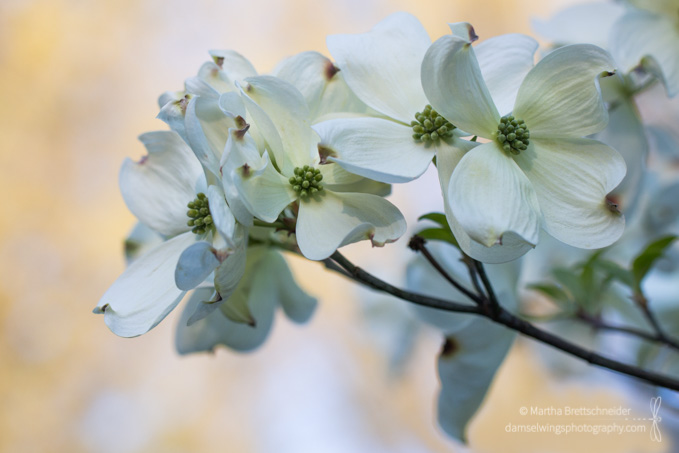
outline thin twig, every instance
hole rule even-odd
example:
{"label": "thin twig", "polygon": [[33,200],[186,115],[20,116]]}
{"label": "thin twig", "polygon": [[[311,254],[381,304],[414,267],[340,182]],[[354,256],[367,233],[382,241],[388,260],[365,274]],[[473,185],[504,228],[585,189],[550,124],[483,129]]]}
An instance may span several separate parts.
{"label": "thin twig", "polygon": [[646,370],[615,360],[600,355],[569,342],[546,331],[540,329],[508,312],[504,308],[500,307],[500,312],[498,317],[493,320],[525,335],[552,346],[573,356],[581,358],[591,364],[612,370],[626,375],[635,377],[655,385],[667,388],[672,390],[679,391],[679,381],[671,377]]}
{"label": "thin twig", "polygon": [[326,268],[342,275],[345,277],[361,283],[360,281],[354,278],[351,274],[346,271],[340,266],[330,258],[326,258],[328,259],[323,260],[323,262]]}
{"label": "thin twig", "polygon": [[667,343],[661,338],[657,334],[653,334],[644,330],[629,326],[611,324],[597,317],[592,316],[582,311],[580,311],[575,314],[575,318],[588,324],[595,329],[613,332],[617,332],[637,337],[647,341],[661,343],[673,348],[677,349],[673,344]]}
{"label": "thin twig", "polygon": [[650,308],[647,299],[643,295],[639,294],[633,298],[637,305],[641,310],[648,321],[651,325],[655,332],[657,337],[661,340],[661,342],[675,349],[679,350],[679,342],[668,335],[666,333],[660,324],[657,318]]}
{"label": "thin twig", "polygon": [[497,314],[500,305],[493,288],[487,275],[485,269],[483,265],[480,261],[474,260],[474,266],[482,281],[487,294],[487,305],[492,312]]}
{"label": "thin twig", "polygon": [[454,279],[447,272],[430,253],[425,245],[426,241],[420,236],[414,235],[411,239],[408,245],[413,251],[419,251],[436,270],[439,274],[458,290],[478,305],[482,305],[483,299],[470,291]]}
{"label": "thin twig", "polygon": [[[395,287],[385,282],[355,266],[339,252],[335,252],[331,258],[357,281],[374,289],[388,293],[402,299],[421,305],[448,311],[469,313],[482,316],[543,343],[586,361],[591,364],[605,368],[630,376],[635,377],[655,385],[661,386],[672,390],[679,391],[679,380],[604,357],[594,352],[585,349],[553,334],[538,328],[530,323],[510,313],[498,304],[495,312],[483,310],[478,307],[451,302],[412,293]],[[496,297],[488,280],[489,293],[497,304]]]}
{"label": "thin twig", "polygon": [[462,256],[462,260],[468,269],[469,275],[473,285],[478,294],[483,298],[487,298],[488,296],[484,291],[480,283],[479,276],[478,272],[475,265],[475,260],[463,252],[461,250]]}
{"label": "thin twig", "polygon": [[454,312],[480,314],[479,308],[472,305],[435,298],[422,295],[403,290],[387,283],[358,267],[354,265],[339,252],[336,252],[330,257],[350,275],[352,279],[372,288],[392,295],[396,297],[419,305],[442,310]]}

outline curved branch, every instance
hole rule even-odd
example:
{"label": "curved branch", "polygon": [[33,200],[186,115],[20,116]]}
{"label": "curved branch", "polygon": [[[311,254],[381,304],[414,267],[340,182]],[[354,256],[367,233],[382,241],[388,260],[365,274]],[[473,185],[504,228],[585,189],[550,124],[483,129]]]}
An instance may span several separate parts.
{"label": "curved branch", "polygon": [[[543,343],[586,361],[591,364],[643,380],[652,384],[679,391],[679,380],[602,356],[537,327],[507,311],[498,302],[487,277],[479,271],[489,296],[488,302],[496,306],[496,310],[484,310],[479,307],[446,301],[417,294],[397,288],[383,281],[354,265],[339,252],[336,252],[330,257],[356,281],[379,291],[385,292],[401,299],[432,308],[448,311],[480,315]],[[476,270],[484,268],[480,265]]]}
{"label": "curved branch", "polygon": [[471,305],[434,298],[418,294],[403,290],[387,283],[358,267],[354,265],[339,252],[336,251],[330,258],[345,270],[350,275],[353,280],[372,288],[392,295],[396,297],[419,305],[442,310],[454,312],[480,314],[481,312],[479,308]]}
{"label": "curved branch", "polygon": [[616,332],[638,337],[639,338],[648,341],[664,345],[676,350],[679,351],[678,345],[673,341],[666,341],[666,339],[657,334],[654,334],[647,331],[630,326],[623,325],[611,324],[600,318],[589,315],[582,311],[575,313],[575,318],[588,324],[595,329],[612,332]]}

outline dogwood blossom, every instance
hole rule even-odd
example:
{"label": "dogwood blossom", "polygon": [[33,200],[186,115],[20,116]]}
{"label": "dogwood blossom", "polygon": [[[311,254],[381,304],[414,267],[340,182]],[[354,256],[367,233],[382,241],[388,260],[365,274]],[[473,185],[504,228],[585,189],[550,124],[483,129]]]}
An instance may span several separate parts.
{"label": "dogwood blossom", "polygon": [[[422,65],[422,81],[424,89],[435,108],[457,126],[489,141],[468,152],[454,166],[447,191],[449,199],[448,219],[464,251],[473,257],[490,262],[500,262],[519,257],[538,243],[540,228],[561,241],[580,248],[598,248],[611,244],[622,234],[625,219],[606,199],[606,195],[621,181],[625,173],[625,162],[617,152],[603,143],[581,137],[605,128],[608,117],[597,86],[596,76],[613,74],[614,66],[607,52],[593,45],[574,45],[556,49],[532,68],[521,83],[511,115],[501,116],[485,83],[472,44],[476,37],[472,28],[466,38],[459,31],[460,25],[450,25],[454,35],[443,36],[430,47]],[[495,246],[498,252],[493,256],[481,253],[471,245],[473,241],[488,248]]]}
{"label": "dogwood blossom", "polygon": [[234,163],[223,170],[231,173],[244,202],[255,217],[267,222],[274,222],[288,205],[293,204],[297,213],[295,232],[300,250],[307,258],[317,260],[326,258],[341,246],[362,240],[370,240],[372,244],[380,246],[395,240],[405,232],[405,220],[396,207],[382,197],[366,193],[342,192],[338,190],[356,178],[335,165],[324,162],[318,147],[318,138],[310,126],[311,119],[308,107],[301,94],[291,84],[270,76],[247,78],[242,93],[248,111],[265,139],[270,151],[260,156],[253,139],[244,132],[234,135],[233,145]]}
{"label": "dogwood blossom", "polygon": [[[461,131],[431,107],[421,85],[420,70],[424,56],[431,43],[427,32],[415,17],[406,13],[394,13],[366,33],[355,35],[333,35],[328,37],[328,46],[349,86],[361,100],[375,111],[377,117],[361,117],[339,118],[317,124],[314,128],[320,135],[323,146],[332,151],[329,160],[354,173],[388,183],[403,183],[419,177],[428,167],[434,157],[449,154],[461,157],[472,145],[457,138]],[[484,61],[483,70],[498,97],[498,102],[505,104],[511,100],[512,92],[510,86],[518,87],[518,83],[532,65],[532,58],[538,44],[531,38],[520,35],[508,35],[498,39],[488,40],[480,49]]]}
{"label": "dogwood blossom", "polygon": [[215,289],[211,287],[197,289],[187,303],[177,327],[177,333],[175,343],[180,354],[214,350],[217,345],[224,345],[233,350],[244,352],[255,349],[266,340],[273,324],[276,309],[280,305],[288,318],[297,323],[306,323],[312,315],[317,305],[316,300],[304,292],[297,284],[282,254],[269,246],[258,245],[248,248],[246,269],[244,274],[228,302],[202,319],[191,323],[192,314],[204,300],[213,300],[215,296]]}
{"label": "dogwood blossom", "polygon": [[662,81],[666,88],[668,96],[672,97],[679,93],[679,0],[647,1],[632,0],[628,2],[634,6],[613,25],[611,32],[611,52],[623,71],[628,72],[639,65]]}
{"label": "dogwood blossom", "polygon": [[120,174],[121,191],[128,207],[144,225],[168,239],[133,261],[103,296],[94,311],[104,314],[106,323],[115,334],[127,337],[141,335],[157,325],[180,301],[187,291],[199,285],[214,271],[214,281],[221,298],[210,306],[204,314],[219,306],[219,301],[227,299],[240,279],[244,270],[245,241],[242,227],[237,226],[220,189],[215,186],[208,186],[202,169],[192,152],[176,133],[168,131],[146,133],[139,138],[150,153],[138,162],[126,160]]}

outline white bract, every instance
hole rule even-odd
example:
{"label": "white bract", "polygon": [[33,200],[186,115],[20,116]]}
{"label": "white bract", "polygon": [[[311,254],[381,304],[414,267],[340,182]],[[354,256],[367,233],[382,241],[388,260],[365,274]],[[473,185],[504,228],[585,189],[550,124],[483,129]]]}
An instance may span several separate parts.
{"label": "white bract", "polygon": [[558,12],[552,17],[546,20],[535,19],[531,22],[536,32],[557,46],[581,43],[587,43],[596,45],[605,49],[609,49],[610,32],[613,26],[626,12],[625,6],[611,1],[600,1],[573,5]]}
{"label": "white bract", "polygon": [[[333,35],[328,37],[328,46],[349,86],[363,102],[373,109],[378,117],[339,118],[319,123],[314,127],[321,137],[322,145],[333,152],[328,159],[357,174],[388,183],[403,183],[419,177],[427,168],[434,157],[458,159],[474,145],[456,138],[462,133],[442,115],[433,110],[422,88],[420,75],[422,62],[431,42],[427,33],[416,18],[406,13],[395,13],[381,22],[369,32],[356,35]],[[510,102],[522,77],[532,65],[532,60],[537,44],[533,39],[519,35],[508,35],[497,39],[489,40],[479,48],[484,63],[483,70],[502,105]]]}
{"label": "white bract", "polygon": [[675,96],[679,91],[679,0],[628,0],[626,5],[610,2],[598,2],[576,5],[565,9],[547,21],[534,21],[534,27],[539,33],[558,45],[577,43],[590,43],[609,49],[624,75],[633,74],[638,69],[648,72],[663,82],[670,97]]}
{"label": "white bract", "polygon": [[357,98],[347,85],[341,71],[326,57],[316,52],[307,51],[285,59],[277,66],[271,74],[290,83],[298,89],[303,96],[309,108],[313,124],[325,117],[353,113],[367,113],[368,107]]}
{"label": "white bract", "polygon": [[[446,339],[438,359],[438,371],[441,387],[438,399],[438,422],[445,432],[462,442],[466,442],[466,426],[482,404],[498,368],[502,363],[516,336],[515,332],[485,319],[458,313],[445,312],[427,307],[413,306],[419,318],[440,330]],[[418,257],[409,263],[407,270],[408,287],[416,292],[450,300],[464,301],[466,297],[439,275],[423,257]],[[518,305],[516,283],[519,279],[520,268],[519,261],[503,264],[487,265],[486,269],[494,287],[498,299],[505,309],[514,312]],[[461,262],[459,253],[450,246],[438,243],[429,245],[429,250],[446,272],[469,289],[473,288],[466,266]]]}
{"label": "white bract", "polygon": [[679,93],[679,0],[644,1],[636,0],[629,0],[636,8],[632,8],[614,24],[611,31],[610,44],[611,52],[621,69],[628,72],[636,67],[640,66],[661,80],[666,88],[668,96],[672,97]]}
{"label": "white bract", "polygon": [[181,354],[214,350],[217,345],[224,345],[234,350],[243,352],[255,349],[265,341],[272,327],[276,309],[280,305],[288,318],[297,323],[304,323],[309,320],[317,305],[316,300],[305,293],[297,284],[282,255],[274,249],[262,245],[248,248],[246,269],[243,276],[228,302],[221,305],[220,309],[193,323],[190,322],[192,314],[203,300],[213,300],[215,293],[214,288],[204,288],[197,290],[189,300],[177,328],[176,343],[177,350]]}
{"label": "white bract", "polygon": [[443,188],[449,199],[446,209],[448,220],[463,250],[474,258],[489,262],[500,262],[517,258],[537,244],[541,227],[548,233],[563,242],[581,248],[597,248],[610,245],[623,233],[624,217],[606,200],[606,196],[625,176],[625,163],[616,151],[600,142],[583,138],[604,128],[608,118],[596,81],[597,76],[613,74],[614,68],[609,54],[593,45],[574,45],[561,48],[551,53],[530,70],[521,84],[512,109],[513,115],[506,115],[496,106],[483,78],[472,44],[475,37],[473,30],[465,38],[457,24],[450,26],[454,34],[439,39],[428,50],[422,68],[423,87],[434,107],[451,122],[470,133],[489,140],[448,165],[448,171],[452,172],[449,185]]}
{"label": "white bract", "polygon": [[[419,177],[427,168],[437,153],[460,153],[456,141],[453,137],[454,127],[442,118],[436,119],[431,110],[425,111],[428,102],[420,84],[420,66],[425,53],[431,42],[427,33],[416,18],[406,13],[396,13],[381,22],[369,32],[356,35],[332,35],[327,38],[328,47],[347,83],[359,99],[375,111],[380,117],[365,117],[339,118],[319,123],[313,127],[320,135],[322,145],[331,152],[327,160],[337,163],[350,172],[387,183],[403,183]],[[417,122],[422,130],[414,131],[413,121]],[[423,115],[421,123],[415,118],[418,114]],[[419,138],[413,138],[414,133],[419,134]]]}
{"label": "white bract", "polygon": [[229,153],[234,155],[233,163],[228,162],[222,171],[231,173],[236,186],[250,212],[256,217],[266,222],[275,222],[286,207],[293,203],[297,214],[295,230],[298,245],[303,255],[312,260],[325,259],[341,246],[362,240],[370,240],[373,245],[380,246],[395,240],[405,232],[405,220],[396,207],[378,195],[335,191],[356,179],[334,164],[324,162],[318,148],[318,138],[310,126],[311,119],[308,107],[301,94],[290,84],[274,77],[261,76],[247,79],[242,91],[243,99],[251,116],[265,139],[270,152],[260,155],[253,140],[246,133],[232,134]]}
{"label": "white bract", "polygon": [[[620,20],[630,14],[636,14],[639,10],[611,1],[580,4],[564,9],[547,20],[534,20],[534,28],[544,37],[550,40],[556,46],[580,43],[589,43],[597,45],[608,50],[615,49],[616,66],[621,69],[615,77],[610,77],[601,81],[602,96],[608,106],[609,122],[606,128],[591,137],[607,144],[617,150],[625,160],[627,168],[627,174],[619,186],[611,193],[611,197],[623,210],[628,221],[637,213],[636,208],[642,189],[641,185],[645,170],[649,147],[647,133],[638,110],[636,99],[639,93],[651,85],[651,80],[644,71],[638,71],[641,58],[636,51],[626,56],[626,52],[634,49],[619,47]],[[679,59],[679,47],[674,53]],[[652,41],[651,46],[658,44]]]}
{"label": "white bract", "polygon": [[[209,309],[217,308],[221,300],[227,298],[234,289],[244,270],[245,232],[236,224],[219,187],[207,185],[204,173],[192,152],[176,133],[168,131],[145,133],[140,138],[150,153],[138,162],[126,160],[120,172],[121,191],[128,207],[144,225],[168,239],[136,259],[131,264],[103,296],[95,309],[95,313],[104,313],[106,323],[115,334],[126,337],[141,335],[157,325],[179,302],[187,291],[199,285],[214,272],[214,283],[221,297]],[[186,205],[198,203],[205,206],[204,211]]]}

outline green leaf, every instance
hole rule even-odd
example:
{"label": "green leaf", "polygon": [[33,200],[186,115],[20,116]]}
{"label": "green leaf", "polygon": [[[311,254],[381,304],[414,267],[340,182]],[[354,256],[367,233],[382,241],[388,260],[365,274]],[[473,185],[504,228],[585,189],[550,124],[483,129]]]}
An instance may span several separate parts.
{"label": "green leaf", "polygon": [[256,321],[253,316],[248,305],[248,300],[246,290],[242,290],[235,293],[220,307],[223,314],[232,321],[238,323],[247,324],[254,327],[256,325]]}
{"label": "green leaf", "polygon": [[581,279],[572,269],[557,268],[553,270],[553,275],[562,286],[571,294],[572,298],[577,305],[582,306],[588,305],[589,297],[583,287]]}
{"label": "green leaf", "polygon": [[430,220],[450,230],[445,214],[441,213],[432,212],[432,213],[425,214],[419,217],[417,221],[426,220]]}
{"label": "green leaf", "polygon": [[606,280],[616,280],[632,288],[634,287],[634,277],[631,271],[610,260],[600,260],[595,263],[596,267],[603,272],[606,277]]}
{"label": "green leaf", "polygon": [[569,295],[560,287],[558,285],[546,283],[540,284],[531,284],[527,285],[528,288],[535,290],[542,293],[548,297],[559,305],[569,305]]}
{"label": "green leaf", "polygon": [[428,228],[417,233],[417,235],[425,239],[430,240],[435,240],[447,242],[459,248],[459,246],[455,238],[449,229],[439,228]]}
{"label": "green leaf", "polygon": [[634,280],[634,288],[636,292],[641,293],[641,282],[657,260],[662,257],[665,251],[677,238],[677,236],[671,235],[672,236],[667,236],[653,242],[634,259],[632,267],[632,271]]}

